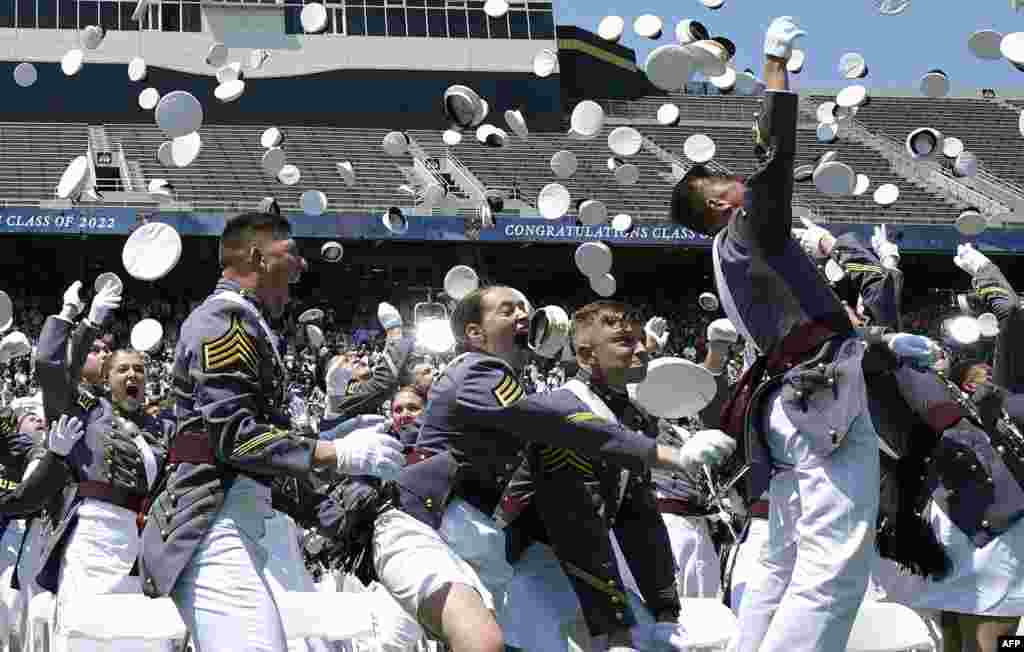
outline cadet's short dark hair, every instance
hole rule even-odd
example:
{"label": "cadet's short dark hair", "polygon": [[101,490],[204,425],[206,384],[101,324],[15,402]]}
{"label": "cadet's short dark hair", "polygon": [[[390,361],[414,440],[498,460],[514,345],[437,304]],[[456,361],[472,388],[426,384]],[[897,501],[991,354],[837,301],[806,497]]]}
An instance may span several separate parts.
{"label": "cadet's short dark hair", "polygon": [[670,209],[670,220],[674,223],[701,232],[705,231],[705,203],[703,195],[703,188],[707,179],[713,178],[712,173],[705,167],[701,165],[694,165],[673,188]]}
{"label": "cadet's short dark hair", "polygon": [[137,355],[142,357],[144,364],[146,359],[144,352],[136,350],[130,347],[115,349],[105,358],[101,370],[101,377],[105,382],[108,378],[118,357],[122,355]]}
{"label": "cadet's short dark hair", "polygon": [[466,352],[468,345],[465,333],[466,327],[472,323],[480,323],[483,318],[483,300],[489,292],[495,289],[508,287],[501,285],[490,285],[477,288],[459,300],[450,318],[450,323],[457,346],[458,352]]}
{"label": "cadet's short dark hair", "polygon": [[236,260],[230,260],[231,256],[225,253],[231,250],[237,250],[243,247],[245,242],[261,232],[272,232],[275,236],[286,237],[291,234],[291,224],[286,218],[279,214],[255,211],[243,213],[228,217],[220,238],[219,254],[222,267],[227,267],[240,262]]}

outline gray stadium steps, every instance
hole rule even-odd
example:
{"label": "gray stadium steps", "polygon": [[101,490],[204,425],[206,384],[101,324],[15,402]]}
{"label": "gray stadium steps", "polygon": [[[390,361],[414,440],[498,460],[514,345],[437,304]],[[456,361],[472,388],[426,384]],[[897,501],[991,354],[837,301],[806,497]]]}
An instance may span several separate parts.
{"label": "gray stadium steps", "polygon": [[[937,129],[945,136],[955,136],[963,141],[965,149],[974,153],[985,170],[1012,183],[1024,186],[1024,171],[1020,164],[1021,159],[1016,145],[1021,137],[1018,126],[1018,116],[992,100],[976,98],[879,97],[871,97],[870,103],[858,111],[856,118],[867,129],[903,142],[913,129],[928,127]],[[827,96],[811,96],[815,105],[835,99]]]}

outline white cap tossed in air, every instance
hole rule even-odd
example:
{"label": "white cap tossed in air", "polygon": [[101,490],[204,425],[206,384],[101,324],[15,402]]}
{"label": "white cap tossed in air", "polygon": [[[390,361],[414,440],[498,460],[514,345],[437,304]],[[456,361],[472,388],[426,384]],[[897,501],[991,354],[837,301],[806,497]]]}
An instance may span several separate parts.
{"label": "white cap tossed in air", "polygon": [[129,62],[128,71],[129,79],[134,82],[138,82],[143,81],[147,77],[148,71],[147,65],[144,59],[140,57],[135,57]]}
{"label": "white cap tossed in air", "polygon": [[140,92],[138,103],[143,110],[151,110],[156,107],[160,99],[159,91],[153,87],[149,87]]}
{"label": "white cap tossed in air", "polygon": [[163,96],[157,105],[155,118],[158,125],[168,137],[172,139],[198,131],[202,125],[203,119],[203,111],[202,106],[196,98],[188,92],[177,90]]}
{"label": "white cap tossed in air", "polygon": [[687,158],[695,163],[701,164],[706,163],[714,158],[717,150],[715,143],[710,137],[704,134],[694,134],[687,138],[684,144],[684,153]]}
{"label": "white cap tossed in air", "polygon": [[446,274],[444,280],[444,288],[446,293],[457,302],[478,288],[480,284],[478,275],[473,268],[465,265],[458,265],[451,268]]}
{"label": "white cap tossed in air", "polygon": [[605,16],[600,22],[598,28],[598,34],[602,39],[613,42],[618,42],[621,38],[624,32],[625,22],[622,16]]}
{"label": "white cap tossed in air", "polygon": [[38,76],[37,70],[33,64],[26,62],[21,62],[15,68],[13,74],[14,79],[17,85],[23,88],[29,87],[36,83]]}
{"label": "white cap tossed in air", "polygon": [[335,241],[328,241],[321,246],[321,256],[323,260],[329,263],[337,263],[342,259],[344,250],[341,244]]}
{"label": "white cap tossed in air", "polygon": [[611,271],[613,259],[611,249],[604,242],[587,242],[578,246],[574,255],[574,260],[580,272],[589,278],[599,277]]}
{"label": "white cap tossed in air", "polygon": [[132,348],[138,351],[149,353],[157,349],[162,341],[164,331],[160,322],[151,318],[147,318],[136,323],[132,329],[130,339]]}
{"label": "white cap tossed in air", "polygon": [[300,197],[300,204],[303,211],[306,215],[313,216],[319,216],[323,214],[326,209],[328,203],[327,196],[322,192],[318,190],[306,190]]}
{"label": "white cap tossed in air", "polygon": [[175,138],[171,141],[170,156],[172,163],[177,167],[186,167],[192,163],[199,156],[202,146],[201,138],[199,132],[194,132]]}
{"label": "white cap tossed in air", "polygon": [[551,169],[555,176],[562,179],[570,178],[576,172],[578,164],[577,157],[572,152],[565,150],[561,150],[552,155],[550,162]]}
{"label": "white cap tossed in air", "polygon": [[543,187],[539,194],[537,203],[539,212],[545,219],[554,220],[558,219],[565,215],[569,209],[571,201],[570,193],[565,187],[557,183],[551,183]]}
{"label": "white cap tossed in air", "polygon": [[593,291],[600,296],[607,297],[614,295],[617,289],[617,285],[615,277],[609,273],[595,277],[590,277],[590,286]]}
{"label": "white cap tossed in air", "polygon": [[149,222],[136,229],[127,240],[122,251],[122,261],[126,270],[133,278],[146,281],[155,281],[165,276],[176,266],[180,259],[182,248],[181,238],[175,229],[168,224],[157,222]]}

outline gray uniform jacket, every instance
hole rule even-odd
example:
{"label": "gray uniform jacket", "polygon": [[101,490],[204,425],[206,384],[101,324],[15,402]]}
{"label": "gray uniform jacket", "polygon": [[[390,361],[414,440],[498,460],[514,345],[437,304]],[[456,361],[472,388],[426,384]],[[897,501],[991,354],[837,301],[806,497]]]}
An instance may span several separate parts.
{"label": "gray uniform jacket", "polygon": [[82,501],[82,482],[101,488],[107,501],[140,512],[150,488],[144,461],[134,437],[140,434],[155,456],[154,485],[166,457],[166,444],[173,429],[173,422],[139,413],[122,415],[107,399],[80,392],[75,381],[80,369],[70,368],[67,373],[55,373],[66,366],[65,351],[72,323],[50,316],[37,349],[37,367],[55,371],[42,379],[44,403],[52,407],[60,406],[61,413],[76,417],[82,421],[85,431],[66,458],[49,452],[42,455],[39,467],[12,492],[0,497],[0,513],[12,516],[28,516],[48,506],[52,517],[47,522],[47,542],[42,554],[43,564],[37,580],[43,588],[56,592],[63,549],[77,519],[77,513]]}
{"label": "gray uniform jacket", "polygon": [[[168,595],[224,503],[225,492],[239,473],[289,493],[274,506],[304,508],[304,515],[316,510],[308,504],[324,498],[309,491],[315,441],[291,431],[285,403],[286,376],[274,338],[255,298],[245,295],[240,302],[227,299],[226,291],[240,297],[242,288],[233,281],[221,279],[215,290],[183,323],[175,353],[173,373],[176,425],[165,482],[150,507],[142,537],[140,568],[145,594],[156,597]],[[290,476],[303,482],[284,482]]]}

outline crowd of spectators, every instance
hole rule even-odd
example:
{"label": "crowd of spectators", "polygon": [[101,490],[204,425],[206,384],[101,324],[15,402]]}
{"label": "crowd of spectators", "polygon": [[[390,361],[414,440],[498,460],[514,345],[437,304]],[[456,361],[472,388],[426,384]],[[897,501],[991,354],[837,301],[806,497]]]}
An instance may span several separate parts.
{"label": "crowd of spectators", "polygon": [[[307,308],[318,307],[324,310],[322,325],[327,347],[333,352],[364,355],[373,360],[385,346],[385,335],[375,317],[378,301],[388,301],[399,307],[408,329],[414,328],[413,300],[403,301],[401,296],[363,297],[356,310],[343,312],[324,304],[298,300],[276,327],[288,343],[287,355],[291,359],[300,355],[304,346],[298,337],[297,317]],[[626,302],[641,312],[644,321],[653,316],[665,317],[669,323],[670,335],[664,354],[700,362],[706,354],[706,331],[708,324],[721,314],[702,310],[697,305],[697,296],[702,289],[692,289],[672,295],[657,289],[655,295],[616,295],[616,299]],[[131,328],[140,320],[150,318],[160,321],[164,329],[162,351],[156,358],[166,363],[174,349],[180,324],[202,298],[195,296],[130,296],[126,294],[121,308],[108,326],[106,338],[111,348],[129,345]],[[11,330],[21,330],[35,344],[46,316],[56,311],[60,297],[31,295],[31,288],[19,287],[6,289],[14,302],[15,314]],[[941,320],[950,310],[948,302],[937,294],[914,302],[912,311],[903,316],[904,331],[936,337],[940,336]],[[536,360],[527,370],[524,379],[536,392],[559,386],[566,378],[558,360]],[[577,288],[571,294],[533,294],[534,306],[559,305],[569,313],[595,298],[588,288]],[[34,385],[30,360],[22,360],[18,364],[8,365],[4,375],[10,396],[12,387],[17,386],[16,396],[33,391]],[[448,356],[434,355],[434,363],[443,363]],[[741,363],[738,357],[731,367],[735,374]]]}

